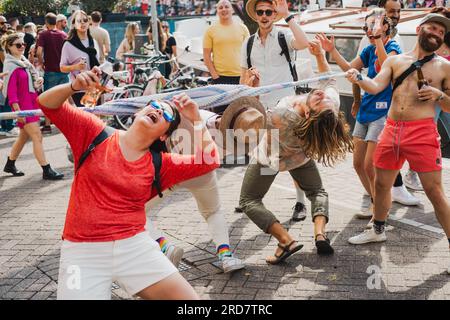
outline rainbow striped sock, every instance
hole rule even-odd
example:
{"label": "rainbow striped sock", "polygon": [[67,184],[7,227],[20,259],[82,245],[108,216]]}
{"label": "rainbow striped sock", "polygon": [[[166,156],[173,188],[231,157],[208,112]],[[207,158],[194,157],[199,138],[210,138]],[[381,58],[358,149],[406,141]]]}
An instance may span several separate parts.
{"label": "rainbow striped sock", "polygon": [[161,237],[156,240],[159,244],[161,250],[164,254],[167,251],[168,247],[168,242],[166,238],[165,237]]}
{"label": "rainbow striped sock", "polygon": [[232,256],[232,253],[228,244],[223,244],[219,246],[217,250],[217,253],[219,257],[219,259],[223,259],[223,258],[228,256]]}

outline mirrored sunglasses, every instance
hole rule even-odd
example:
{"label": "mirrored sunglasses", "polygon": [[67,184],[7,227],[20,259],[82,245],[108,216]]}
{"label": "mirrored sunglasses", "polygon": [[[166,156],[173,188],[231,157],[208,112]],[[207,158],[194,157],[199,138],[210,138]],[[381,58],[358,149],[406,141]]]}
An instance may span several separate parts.
{"label": "mirrored sunglasses", "polygon": [[174,114],[171,113],[164,108],[159,102],[155,101],[152,101],[148,104],[152,107],[157,110],[161,110],[163,111],[163,115],[164,119],[168,122],[170,122],[174,121]]}

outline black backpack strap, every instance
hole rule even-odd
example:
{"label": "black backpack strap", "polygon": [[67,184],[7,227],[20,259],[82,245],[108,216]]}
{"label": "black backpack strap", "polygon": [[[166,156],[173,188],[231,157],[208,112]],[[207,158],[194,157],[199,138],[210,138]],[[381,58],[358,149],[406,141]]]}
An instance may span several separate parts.
{"label": "black backpack strap", "polygon": [[426,63],[430,61],[436,56],[435,53],[431,54],[432,55],[427,56],[422,59],[415,62],[398,77],[395,81],[393,86],[393,90],[394,92],[396,88],[400,86],[403,81],[412,73],[418,69],[419,69]]}
{"label": "black backpack strap", "polygon": [[79,160],[76,172],[78,172],[80,168],[87,158],[95,148],[98,145],[105,140],[115,132],[115,129],[111,127],[106,126],[94,139],[85,151],[84,151]]}
{"label": "black backpack strap", "polygon": [[289,52],[288,46],[285,35],[282,31],[278,32],[278,42],[281,49],[281,51],[280,55],[285,55],[287,62],[288,62],[293,81],[298,81],[298,75],[294,66],[292,63],[291,58]]}
{"label": "black backpack strap", "polygon": [[249,38],[247,42],[247,65],[248,69],[252,68],[251,59],[251,53],[255,37],[255,34],[252,34]]}
{"label": "black backpack strap", "polygon": [[163,196],[161,188],[161,179],[160,174],[162,163],[162,159],[161,152],[153,151],[155,150],[150,149],[151,154],[152,156],[152,160],[154,167],[154,178],[152,186],[152,188],[154,187],[155,188],[157,192],[159,197],[162,198]]}

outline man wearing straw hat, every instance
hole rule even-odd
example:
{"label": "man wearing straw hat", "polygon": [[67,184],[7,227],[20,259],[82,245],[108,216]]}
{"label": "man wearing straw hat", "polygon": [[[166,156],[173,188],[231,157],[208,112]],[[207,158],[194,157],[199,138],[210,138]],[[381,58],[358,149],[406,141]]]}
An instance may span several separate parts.
{"label": "man wearing straw hat", "polygon": [[[244,42],[241,51],[241,83],[245,83],[249,85],[254,86],[256,82],[250,83],[246,80],[253,77],[261,86],[297,80],[297,75],[295,67],[295,51],[308,48],[308,41],[306,35],[297,23],[295,22],[294,15],[290,15],[286,0],[249,0],[246,5],[246,10],[250,18],[258,23],[258,31]],[[295,94],[294,88],[288,88],[260,96],[261,103],[268,109],[275,107],[279,100],[284,97]],[[303,191],[296,185],[297,198],[292,217],[293,221],[301,221],[306,218],[305,195]],[[290,29],[274,27],[274,23],[284,18]],[[279,53],[284,51],[284,55]]]}
{"label": "man wearing straw hat", "polygon": [[[265,109],[255,97],[244,97],[236,100],[220,115],[204,110],[199,111],[204,123],[208,128],[218,147],[220,152],[227,153],[226,149],[232,148],[232,152],[247,153],[249,149],[256,146],[259,130],[265,129],[266,121],[266,114]],[[178,187],[188,189],[195,198],[199,210],[208,225],[208,229],[215,245],[218,258],[225,273],[241,269],[245,267],[244,263],[232,254],[230,243],[228,226],[221,205],[216,175],[214,171],[182,183]],[[194,142],[194,132],[195,128],[192,123],[182,118],[181,122],[178,128],[166,142],[166,146],[170,152],[183,153],[189,153],[193,150]],[[161,249],[177,267],[182,257],[183,250],[169,243],[163,233],[155,228],[149,217],[147,227],[152,238],[160,244]],[[150,206],[155,205],[151,202]]]}

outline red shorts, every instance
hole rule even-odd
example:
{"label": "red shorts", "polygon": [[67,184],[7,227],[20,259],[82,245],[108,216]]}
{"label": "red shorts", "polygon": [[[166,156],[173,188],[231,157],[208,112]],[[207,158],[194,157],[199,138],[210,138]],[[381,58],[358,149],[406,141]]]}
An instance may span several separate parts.
{"label": "red shorts", "polygon": [[438,171],[442,170],[442,158],[440,146],[440,136],[433,118],[429,118],[415,121],[394,121],[388,117],[384,129],[380,135],[374,156],[374,167],[389,170],[400,170],[407,159],[411,169],[417,172],[425,172]]}

